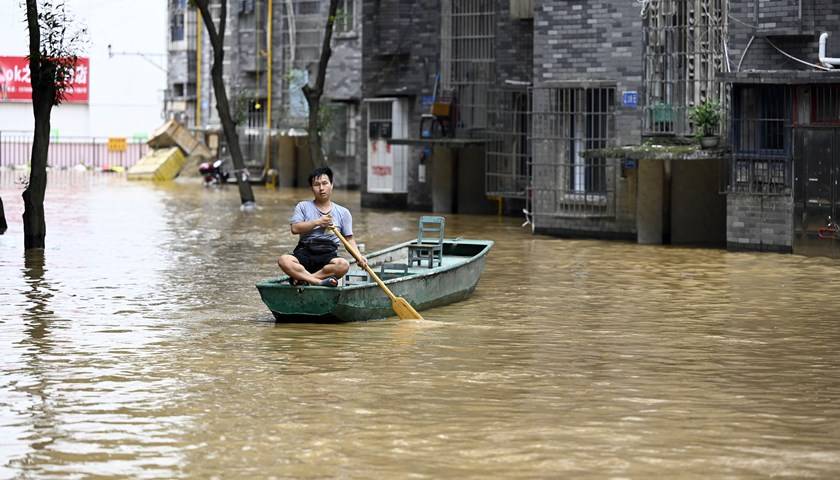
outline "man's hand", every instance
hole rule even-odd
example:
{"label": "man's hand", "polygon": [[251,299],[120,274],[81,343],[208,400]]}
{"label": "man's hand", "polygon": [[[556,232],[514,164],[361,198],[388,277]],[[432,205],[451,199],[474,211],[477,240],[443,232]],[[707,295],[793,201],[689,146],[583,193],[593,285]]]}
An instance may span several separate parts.
{"label": "man's hand", "polygon": [[333,225],[333,221],[331,215],[327,214],[320,217],[316,222],[317,227],[326,228]]}
{"label": "man's hand", "polygon": [[365,257],[360,254],[360,257],[358,262],[359,266],[363,268],[363,269],[367,268],[368,264],[366,257]]}

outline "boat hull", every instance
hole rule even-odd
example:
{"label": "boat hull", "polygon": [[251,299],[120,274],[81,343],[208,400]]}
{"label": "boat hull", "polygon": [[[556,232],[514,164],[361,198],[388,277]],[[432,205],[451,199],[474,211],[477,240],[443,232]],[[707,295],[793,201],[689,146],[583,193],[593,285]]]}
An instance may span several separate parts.
{"label": "boat hull", "polygon": [[[388,317],[394,315],[390,299],[379,286],[374,283],[336,287],[295,287],[288,284],[286,276],[258,283],[257,287],[264,302],[279,322],[340,322],[368,320]],[[453,303],[469,297],[475,289],[485,264],[486,256],[494,242],[481,240],[459,240],[444,242],[444,264],[432,269],[413,267],[408,275],[384,281],[394,294],[405,299],[418,311]],[[370,255],[368,259],[372,266],[379,260],[393,261],[402,257],[407,247],[408,242]]]}

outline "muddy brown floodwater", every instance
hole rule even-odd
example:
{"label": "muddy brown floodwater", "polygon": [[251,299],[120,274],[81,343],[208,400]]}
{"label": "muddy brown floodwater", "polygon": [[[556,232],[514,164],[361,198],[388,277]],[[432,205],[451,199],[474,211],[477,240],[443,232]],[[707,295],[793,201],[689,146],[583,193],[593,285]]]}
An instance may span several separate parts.
{"label": "muddy brown floodwater", "polygon": [[[62,172],[51,174],[47,198],[47,250],[41,254],[23,255],[20,189],[13,171],[0,172],[0,191],[11,227],[0,239],[0,478],[180,478],[705,478],[835,478],[840,467],[840,320],[834,300],[840,291],[838,260],[532,236],[516,217],[447,215],[447,235],[495,240],[477,291],[468,301],[423,312],[426,322],[386,320],[334,325],[276,325],[253,284],[276,273],[275,258],[293,246],[287,220],[294,202],[309,197],[307,190],[256,191],[260,209],[254,214],[239,213],[237,188],[206,189],[190,179],[163,185],[128,182],[116,175]],[[354,211],[356,236],[371,251],[414,236],[419,213],[359,209],[359,193],[337,192],[336,199]]]}

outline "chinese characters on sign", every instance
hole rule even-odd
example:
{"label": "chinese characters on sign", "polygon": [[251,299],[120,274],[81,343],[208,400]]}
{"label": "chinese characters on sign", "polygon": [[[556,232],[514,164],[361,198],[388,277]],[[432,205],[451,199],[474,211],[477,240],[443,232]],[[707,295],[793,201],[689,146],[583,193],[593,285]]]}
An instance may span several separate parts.
{"label": "chinese characters on sign", "polygon": [[[31,76],[28,59],[24,57],[10,56],[0,56],[0,102],[31,102]],[[73,76],[70,80],[70,86],[66,92],[65,103],[89,103],[89,58],[79,57],[75,69]]]}
{"label": "chinese characters on sign", "polygon": [[127,139],[124,137],[110,137],[108,139],[107,148],[109,152],[125,152],[127,149]]}
{"label": "chinese characters on sign", "polygon": [[632,109],[636,109],[638,104],[638,91],[624,91],[622,95],[623,105],[628,108]]}

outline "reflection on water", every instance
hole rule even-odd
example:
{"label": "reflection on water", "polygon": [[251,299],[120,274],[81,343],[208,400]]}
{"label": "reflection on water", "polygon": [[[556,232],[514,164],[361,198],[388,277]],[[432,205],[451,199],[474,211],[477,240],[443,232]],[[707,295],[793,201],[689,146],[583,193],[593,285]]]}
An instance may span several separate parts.
{"label": "reflection on water", "polygon": [[[732,478],[833,478],[840,467],[840,352],[834,298],[840,286],[837,261],[782,255],[734,253],[531,236],[518,219],[447,215],[448,234],[496,240],[476,294],[468,301],[424,312],[424,322],[389,320],[337,325],[275,325],[253,286],[256,281],[276,274],[275,258],[295,244],[287,225],[291,208],[306,190],[257,191],[260,210],[250,215],[239,212],[236,189],[206,189],[187,179],[167,185],[138,184],[102,175],[67,173],[51,176],[47,204],[47,251],[23,255],[19,187],[0,174],[0,189],[10,226],[0,240],[0,477],[100,476],[161,477],[417,477]],[[413,237],[418,213],[360,210],[357,193],[337,192],[338,200],[354,210],[356,235],[371,250]]]}

